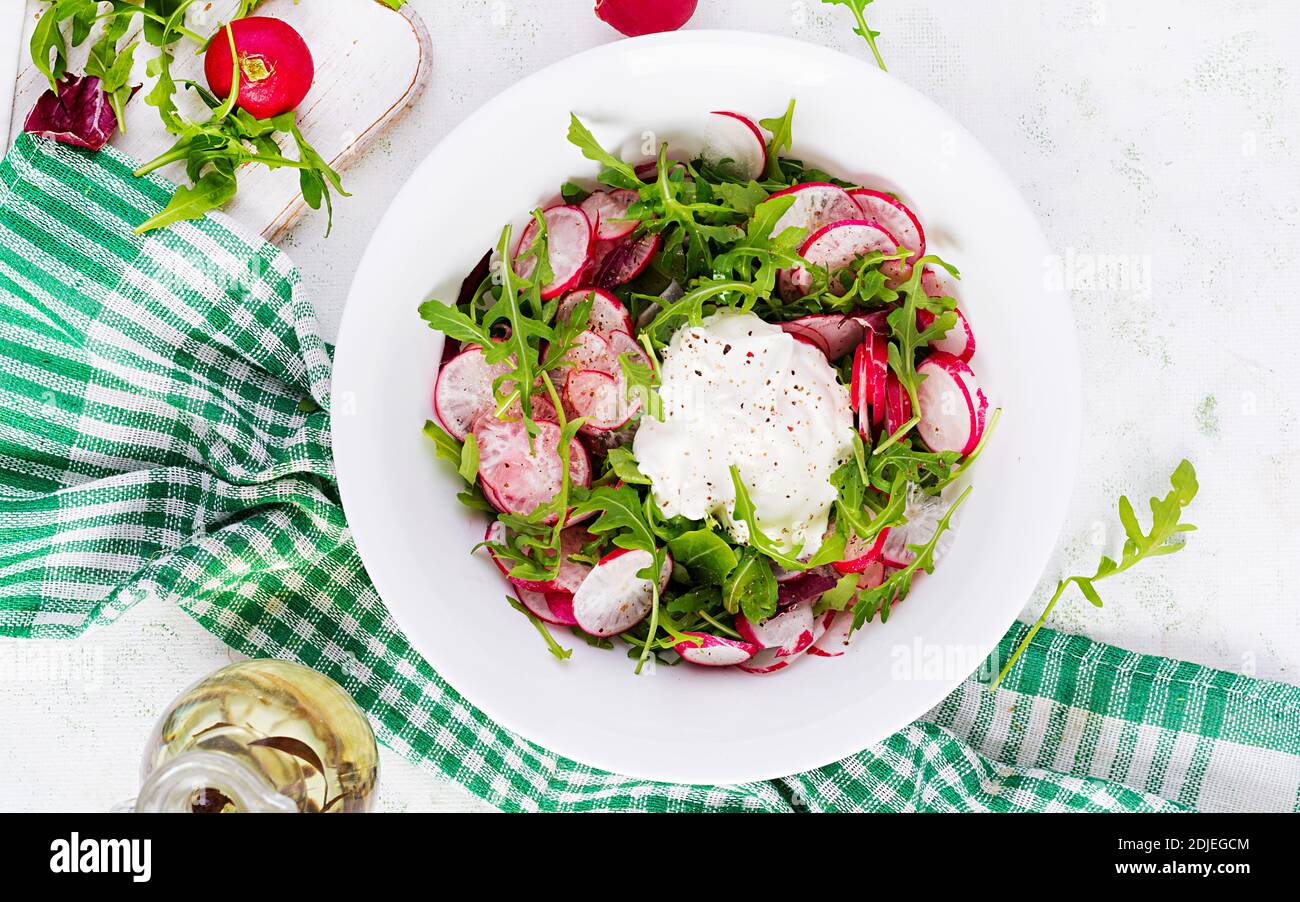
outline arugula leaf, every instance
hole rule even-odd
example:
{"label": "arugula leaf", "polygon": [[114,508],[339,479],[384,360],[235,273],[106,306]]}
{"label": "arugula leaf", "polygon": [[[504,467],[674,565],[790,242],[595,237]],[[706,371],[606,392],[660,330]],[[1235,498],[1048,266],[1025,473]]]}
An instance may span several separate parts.
{"label": "arugula leaf", "polygon": [[576,505],[570,518],[575,520],[592,513],[599,513],[599,517],[587,526],[589,532],[600,534],[612,534],[612,542],[618,547],[631,550],[644,550],[653,553],[659,550],[656,537],[644,514],[641,497],[632,486],[613,487],[605,486],[594,489],[587,498]]}
{"label": "arugula leaf", "polygon": [[847,609],[850,603],[856,599],[858,583],[862,574],[850,573],[839,577],[835,586],[821,595],[814,606],[814,614],[821,614],[829,610],[842,611]]}
{"label": "arugula leaf", "polygon": [[598,163],[602,166],[598,176],[599,180],[605,184],[618,188],[638,190],[644,187],[644,183],[636,175],[633,167],[607,151],[602,147],[591,132],[578,118],[575,114],[571,114],[571,120],[568,132],[568,140],[582,151],[583,155],[588,159]]}
{"label": "arugula leaf", "polygon": [[467,436],[463,445],[458,472],[467,483],[474,484],[477,479],[480,457],[476,438],[471,431]]}
{"label": "arugula leaf", "polygon": [[649,486],[652,481],[641,472],[632,451],[625,446],[616,446],[609,449],[606,459],[611,471],[624,483]]}
{"label": "arugula leaf", "polygon": [[774,615],[777,609],[778,587],[770,565],[754,548],[741,548],[737,564],[727,577],[722,586],[722,605],[730,613],[741,613],[752,622],[757,623]]}
{"label": "arugula leaf", "polygon": [[1092,576],[1074,575],[1059,581],[1055,591],[1042,613],[1012,654],[989,688],[994,690],[1006,676],[1043,625],[1068,586],[1074,583],[1091,604],[1102,607],[1102,600],[1094,585],[1097,581],[1125,571],[1146,559],[1176,553],[1184,547],[1184,542],[1174,540],[1179,534],[1195,530],[1196,526],[1181,521],[1182,510],[1196,497],[1199,487],[1193,465],[1183,458],[1170,476],[1171,489],[1163,498],[1151,497],[1149,503],[1152,515],[1152,526],[1149,534],[1143,531],[1129,499],[1121,495],[1118,505],[1119,517],[1126,536],[1119,562],[1106,555],[1102,557]]}
{"label": "arugula leaf", "polygon": [[200,217],[207,212],[223,205],[236,195],[237,184],[233,174],[214,167],[202,175],[195,184],[178,186],[167,206],[161,211],[148,219],[134,230],[137,235],[181,221]]}
{"label": "arugula leaf", "polygon": [[476,484],[479,459],[477,441],[471,432],[464,443],[460,442],[432,421],[426,421],[422,431],[434,443],[437,456],[450,462],[465,481],[472,486]]}
{"label": "arugula leaf", "polygon": [[756,182],[752,180],[745,184],[730,182],[722,182],[716,186],[719,194],[725,202],[735,210],[748,216],[752,216],[759,205],[769,198],[769,192]]}
{"label": "arugula leaf", "polygon": [[765,176],[770,179],[781,179],[783,175],[781,169],[779,157],[782,153],[791,149],[793,138],[793,121],[795,109],[795,101],[792,97],[784,114],[779,117],[760,119],[760,125],[772,135],[767,147],[767,162]]}
{"label": "arugula leaf", "polygon": [[732,570],[737,566],[738,560],[730,545],[710,529],[699,529],[684,533],[667,542],[676,564],[682,565],[695,581],[711,584],[722,584]]}
{"label": "arugula leaf", "polygon": [[[60,25],[72,17],[83,24],[87,14],[93,17],[97,8],[97,0],[56,0],[50,8],[45,11],[35,25],[29,44],[30,55],[37,69],[46,76],[52,90],[57,96],[59,88],[58,82],[67,71],[67,47]],[[74,44],[81,42],[74,40]]]}
{"label": "arugula leaf", "polygon": [[843,5],[849,7],[853,14],[857,23],[853,32],[864,38],[868,44],[877,64],[882,71],[888,71],[874,40],[881,34],[870,29],[865,20],[864,11],[866,6],[870,4],[873,0],[822,0],[823,3],[834,5]]}
{"label": "arugula leaf", "polygon": [[736,497],[733,515],[736,520],[745,524],[749,546],[786,568],[802,570],[808,568],[808,564],[798,560],[800,545],[787,553],[779,544],[765,535],[759,526],[755,507],[743,482],[737,465],[733,464],[729,468]]}

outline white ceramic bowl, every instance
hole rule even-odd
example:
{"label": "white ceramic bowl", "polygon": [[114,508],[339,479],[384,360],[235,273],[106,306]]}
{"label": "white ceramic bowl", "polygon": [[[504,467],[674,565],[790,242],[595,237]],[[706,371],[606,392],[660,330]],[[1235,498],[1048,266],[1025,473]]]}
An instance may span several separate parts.
{"label": "white ceramic bowl", "polygon": [[[1047,249],[1032,214],[1002,170],[963,128],[924,97],[860,59],[792,40],[746,33],[691,31],[610,43],[562,61],[510,87],[456,127],[415,171],[378,227],[356,275],[343,321],[333,388],[333,431],[342,497],[361,555],[383,599],[416,649],[465,697],[501,724],[565,757],[631,776],[694,783],[734,783],[780,776],[834,762],[890,735],[936,705],[989,653],[1026,603],[1054,546],[1072,487],[1078,441],[1079,381],[1073,325],[1063,295],[1045,292],[1041,272]],[[531,625],[505,603],[506,585],[490,561],[468,552],[482,538],[485,521],[456,502],[460,483],[422,435],[443,340],[420,321],[416,306],[429,295],[448,300],[507,220],[517,222],[569,177],[594,177],[597,168],[564,139],[571,110],[608,146],[639,155],[639,145],[679,133],[710,109],[732,109],[763,117],[780,115],[791,96],[797,99],[793,154],[852,180],[897,190],[923,218],[931,248],[962,268],[960,295],[979,342],[974,368],[1003,416],[993,440],[973,470],[975,489],[963,509],[950,553],[884,624],[865,627],[842,658],[809,658],[767,677],[682,665],[635,676],[629,658],[559,635],[575,652],[566,663],[549,656]],[[948,667],[920,666],[945,656]]]}

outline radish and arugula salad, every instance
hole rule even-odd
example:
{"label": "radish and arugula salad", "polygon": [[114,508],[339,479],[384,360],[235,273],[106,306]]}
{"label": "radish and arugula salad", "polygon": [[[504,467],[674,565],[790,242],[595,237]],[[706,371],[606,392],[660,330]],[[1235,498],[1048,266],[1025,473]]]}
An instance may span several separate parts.
{"label": "radish and arugula salad", "polygon": [[[696,147],[662,145],[656,159],[635,165],[607,151],[575,115],[568,139],[601,168],[596,184],[563,183],[556,201],[536,210],[517,238],[509,225],[465,281],[455,302],[425,301],[420,315],[448,338],[425,431],[467,484],[460,501],[493,515],[482,544],[513,587],[512,603],[531,618],[556,656],[569,656],[546,627],[567,627],[595,645],[626,644],[639,669],[650,658],[773,673],[807,654],[835,657],[866,622],[882,621],[941,556],[954,513],[971,489],[946,493],[976,459],[996,420],[972,367],[975,334],[955,298],[956,268],[926,251],[924,227],[914,211],[890,192],[852,183],[781,154],[792,145],[793,101],[782,116],[757,121],[730,110],[704,116]],[[731,438],[691,444],[720,422]],[[780,505],[794,494],[809,502],[790,511]],[[680,464],[692,456],[707,461],[693,470]]]}

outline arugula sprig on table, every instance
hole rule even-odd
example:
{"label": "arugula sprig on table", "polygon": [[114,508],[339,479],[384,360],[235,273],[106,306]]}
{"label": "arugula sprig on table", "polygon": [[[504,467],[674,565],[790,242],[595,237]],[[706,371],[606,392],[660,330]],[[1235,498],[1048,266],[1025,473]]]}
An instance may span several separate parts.
{"label": "arugula sprig on table", "polygon": [[1199,487],[1193,465],[1184,458],[1170,476],[1171,490],[1162,498],[1152,496],[1149,501],[1153,524],[1149,532],[1144,532],[1128,496],[1121,496],[1118,503],[1119,519],[1126,536],[1119,562],[1104,554],[1092,576],[1072,575],[1060,581],[1040,616],[1026,634],[990,686],[990,691],[999,685],[1045,623],[1056,604],[1070,585],[1075,585],[1091,604],[1101,608],[1103,602],[1095,586],[1096,582],[1128,570],[1145,560],[1176,553],[1184,548],[1184,543],[1177,540],[1180,535],[1197,529],[1194,525],[1181,521],[1183,509],[1196,497]]}
{"label": "arugula sprig on table", "polygon": [[888,71],[876,43],[876,38],[880,36],[880,32],[872,30],[865,21],[865,9],[873,0],[822,0],[823,3],[834,5],[842,5],[848,7],[853,14],[856,22],[853,31],[866,41],[877,64],[882,71]]}

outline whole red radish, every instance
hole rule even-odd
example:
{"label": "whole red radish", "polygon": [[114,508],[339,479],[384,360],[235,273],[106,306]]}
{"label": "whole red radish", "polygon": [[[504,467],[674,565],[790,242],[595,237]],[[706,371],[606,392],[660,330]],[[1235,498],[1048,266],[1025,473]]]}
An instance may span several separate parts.
{"label": "whole red radish", "polygon": [[230,94],[234,67],[230,47],[232,35],[240,66],[237,105],[259,120],[270,118],[295,109],[307,95],[314,77],[314,64],[308,45],[293,27],[279,19],[255,16],[236,20],[223,27],[212,37],[205,58],[205,73],[208,84],[213,93],[224,100]]}
{"label": "whole red radish", "polygon": [[595,10],[597,16],[627,36],[637,36],[651,33],[673,31],[685,25],[697,9],[697,0],[597,0]]}

